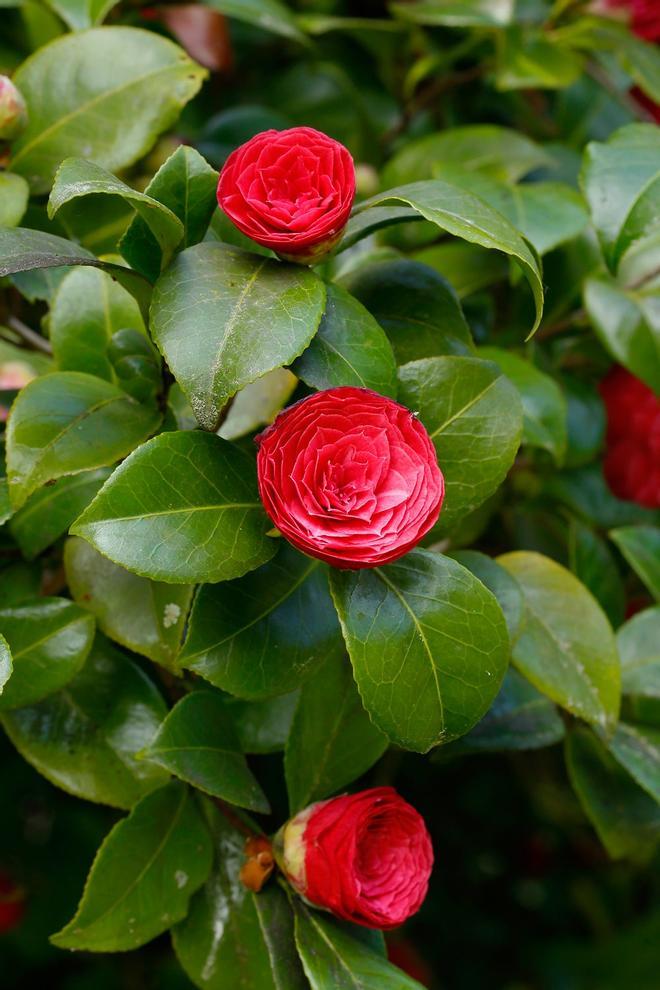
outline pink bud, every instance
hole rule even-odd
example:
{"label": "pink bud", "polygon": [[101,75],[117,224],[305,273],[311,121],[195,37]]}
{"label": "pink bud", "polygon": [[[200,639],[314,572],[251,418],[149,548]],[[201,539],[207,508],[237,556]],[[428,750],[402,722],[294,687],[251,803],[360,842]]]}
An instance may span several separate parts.
{"label": "pink bud", "polygon": [[24,98],[10,79],[6,76],[0,75],[0,140],[12,140],[17,137],[27,124],[27,110]]}

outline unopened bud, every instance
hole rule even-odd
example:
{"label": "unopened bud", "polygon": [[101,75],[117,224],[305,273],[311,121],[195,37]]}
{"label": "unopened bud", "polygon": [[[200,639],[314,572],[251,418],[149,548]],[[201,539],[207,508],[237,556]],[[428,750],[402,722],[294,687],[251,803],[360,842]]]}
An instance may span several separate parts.
{"label": "unopened bud", "polygon": [[27,124],[27,108],[23,97],[11,80],[6,76],[0,75],[0,140],[12,140],[20,134]]}

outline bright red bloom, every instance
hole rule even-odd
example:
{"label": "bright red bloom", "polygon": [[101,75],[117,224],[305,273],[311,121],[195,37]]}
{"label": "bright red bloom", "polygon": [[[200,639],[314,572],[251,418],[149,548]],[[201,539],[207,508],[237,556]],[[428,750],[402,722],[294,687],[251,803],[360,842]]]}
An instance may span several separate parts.
{"label": "bright red bloom", "polygon": [[388,929],[400,925],[419,909],[426,895],[433,864],[433,848],[424,821],[417,811],[389,787],[380,787],[313,804],[289,821],[276,837],[275,848],[281,867],[292,885],[308,902],[329,911],[339,918],[371,928]]}
{"label": "bright red bloom", "polygon": [[444,495],[444,482],[431,439],[421,422],[405,407],[368,389],[341,387],[319,392],[285,409],[257,439],[259,446],[257,465],[260,495],[268,514],[281,533],[301,551],[342,568],[357,569],[376,566],[395,560],[414,547],[437,521]]}
{"label": "bright red bloom", "polygon": [[650,508],[660,508],[660,400],[648,386],[621,367],[614,367],[601,383],[600,390],[606,407],[608,424],[604,471],[609,487],[617,497],[629,500]]}
{"label": "bright red bloom", "polygon": [[256,242],[286,257],[301,261],[315,260],[337,243],[348,220],[355,194],[355,170],[351,155],[343,145],[324,134],[309,127],[297,127],[283,131],[271,130],[260,133],[234,151],[227,160],[221,172],[217,193],[219,205],[241,231]]}

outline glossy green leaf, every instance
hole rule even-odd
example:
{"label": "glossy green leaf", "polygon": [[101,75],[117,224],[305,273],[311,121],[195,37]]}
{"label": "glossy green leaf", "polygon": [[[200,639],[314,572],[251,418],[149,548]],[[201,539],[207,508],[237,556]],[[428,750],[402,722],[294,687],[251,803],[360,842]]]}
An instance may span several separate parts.
{"label": "glossy green leaf", "polygon": [[644,583],[656,600],[660,602],[660,527],[642,526],[631,526],[612,530],[609,535],[633,569]]}
{"label": "glossy green leaf", "polygon": [[498,59],[495,78],[497,89],[505,91],[523,89],[555,89],[567,87],[579,78],[583,69],[583,60],[580,54],[571,48],[559,44],[542,29],[527,29],[522,25],[516,23],[503,32],[498,51]]}
{"label": "glossy green leaf", "polygon": [[344,651],[340,632],[327,589],[325,565],[300,554],[282,540],[276,557],[265,566],[230,584],[206,585],[201,588],[194,603],[187,637],[178,663],[183,667],[191,670],[229,693],[248,699],[262,698],[289,692],[313,673],[325,658],[339,655]]}
{"label": "glossy green leaf", "polygon": [[342,283],[372,314],[389,337],[398,364],[445,354],[469,355],[474,349],[470,332],[455,292],[444,278],[426,265],[406,259],[395,259],[363,265],[342,279]]}
{"label": "glossy green leaf", "polygon": [[434,176],[471,193],[485,203],[505,216],[516,230],[526,238],[541,255],[578,236],[587,225],[588,215],[582,198],[578,192],[566,184],[555,182],[526,183],[518,185],[508,184],[478,170],[466,170],[459,165],[441,163],[434,167]]}
{"label": "glossy green leaf", "polygon": [[225,699],[227,710],[231,716],[239,739],[241,751],[250,754],[265,754],[284,751],[299,698],[299,690],[287,694],[267,699],[246,701],[229,697]]}
{"label": "glossy green leaf", "polygon": [[499,282],[506,282],[510,276],[510,268],[504,256],[473,244],[455,240],[447,240],[416,252],[413,258],[436,271],[448,281],[460,300],[464,299],[472,294]]}
{"label": "glossy green leaf", "polygon": [[[217,204],[216,193],[218,174],[195,149],[181,145],[163,164],[147,187],[145,192],[151,200],[161,204],[179,220],[183,228],[182,240],[173,246],[184,248],[197,243],[202,240]],[[156,278],[169,259],[166,246],[160,243],[157,232],[149,222],[149,217],[139,210],[120,242],[121,252],[131,265],[152,279]]]}
{"label": "glossy green leaf", "polygon": [[[285,368],[277,368],[241,389],[232,402],[229,412],[218,432],[219,436],[229,440],[238,439],[272,422],[278,412],[284,407],[296,388],[298,380],[292,372]],[[197,425],[194,415],[190,409],[193,425]]]}
{"label": "glossy green leaf", "polygon": [[111,472],[107,467],[63,478],[34,492],[23,507],[12,516],[9,528],[26,559],[33,559],[65,533],[71,524],[90,502]]}
{"label": "glossy green leaf", "polygon": [[61,598],[37,598],[0,609],[0,633],[9,645],[13,662],[13,673],[0,698],[0,712],[31,705],[66,685],[80,670],[91,648],[94,635],[94,619],[72,602]]}
{"label": "glossy green leaf", "polygon": [[[23,228],[0,228],[0,276],[54,269],[63,276],[62,266],[82,265],[99,268],[110,274],[135,297],[143,313],[147,310],[151,291],[149,283],[140,274],[120,265],[98,259],[80,245],[61,237],[38,230]],[[47,288],[31,286],[35,291],[34,298],[51,298],[59,280],[54,284],[49,284]],[[20,289],[30,298],[26,286]]]}
{"label": "glossy green leaf", "polygon": [[520,634],[513,647],[513,660],[520,671],[543,693],[575,715],[608,731],[615,724],[618,716],[620,696],[620,680],[619,659],[611,627],[597,602],[577,578],[556,562],[538,553],[519,551],[499,556],[498,561],[520,584],[526,607],[526,618]]}
{"label": "glossy green leaf", "polygon": [[79,798],[128,809],[147,793],[167,782],[167,776],[160,768],[136,759],[136,753],[151,741],[166,713],[166,707],[158,690],[136,664],[114,649],[101,637],[97,637],[83,668],[65,687],[41,701],[3,714],[3,727],[22,756],[52,783]]}
{"label": "glossy green leaf", "polygon": [[494,493],[506,476],[518,450],[522,429],[521,405],[516,388],[494,363],[471,357],[444,356],[409,363],[399,369],[399,398],[402,403],[416,412],[433,440],[446,484],[445,500],[440,514],[439,525],[445,532]]}
{"label": "glossy green leaf", "polygon": [[206,74],[179,47],[160,35],[128,27],[93,28],[81,34],[67,34],[40,49],[20,67],[13,79],[29,105],[29,124],[13,146],[12,169],[27,178],[35,193],[47,192],[56,170],[64,158],[71,156],[84,157],[111,171],[125,168],[147,152],[159,134],[175,121],[181,109],[197,92]]}
{"label": "glossy green leaf", "polygon": [[485,347],[479,349],[479,356],[496,363],[517,388],[521,399],[523,419],[522,443],[548,450],[558,464],[562,464],[566,446],[566,429],[567,409],[563,394],[554,379],[539,370],[535,365],[512,352],[499,347]]}
{"label": "glossy green leaf", "polygon": [[52,8],[72,30],[77,31],[86,29],[102,22],[113,7],[117,4],[118,0],[46,0],[48,6]]}
{"label": "glossy green leaf", "polygon": [[306,975],[313,990],[421,990],[421,985],[388,962],[383,956],[369,948],[360,937],[354,937],[334,919],[320,912],[311,909],[298,900],[295,904],[295,932],[296,942]]}
{"label": "glossy green leaf", "polygon": [[395,743],[423,753],[435,745],[449,741],[467,732],[487,711],[498,692],[508,662],[509,644],[504,617],[495,597],[471,573],[455,561],[432,552],[415,550],[400,561],[375,570],[347,571],[334,570],[331,574],[331,588],[362,700],[374,723]]}
{"label": "glossy green leaf", "polygon": [[636,289],[625,289],[607,275],[587,278],[583,286],[584,305],[596,334],[612,357],[656,391],[660,390],[660,288],[650,285]]}
{"label": "glossy green leaf", "polygon": [[107,352],[112,336],[123,328],[131,328],[145,333],[140,309],[132,296],[104,272],[93,268],[72,269],[63,279],[54,296],[49,317],[50,339],[59,370],[85,372],[115,383],[117,379]]}
{"label": "glossy green leaf", "polygon": [[130,814],[115,825],[102,844],[93,863],[77,912],[71,921],[50,939],[57,947],[102,952],[123,951],[138,948],[186,916],[191,895],[206,881],[212,862],[212,847],[208,831],[188,789],[178,783],[172,783],[142,798]]}
{"label": "glossy green leaf", "polygon": [[637,782],[645,790],[660,804],[660,729],[621,722],[612,738],[608,742],[608,748],[622,766]]}
{"label": "glossy green leaf", "polygon": [[350,664],[343,656],[329,661],[302,687],[298,704],[285,750],[285,770],[290,810],[293,814],[313,802],[329,796],[365,773],[380,757],[387,747],[388,739],[372,723],[364,709],[353,679]]}
{"label": "glossy green leaf", "polygon": [[293,365],[292,371],[313,389],[325,389],[343,385],[367,388],[394,398],[397,388],[395,360],[391,345],[380,325],[360,302],[339,286],[330,283],[327,287],[326,307],[317,332],[309,346]]}
{"label": "glossy green leaf", "polygon": [[152,301],[151,322],[154,339],[190,402],[201,425],[210,431],[216,428],[222,408],[238,390],[276,367],[291,363],[307,346],[319,325],[325,302],[325,286],[314,272],[301,266],[282,263],[237,250],[218,243],[203,243],[183,251],[157,282]]}
{"label": "glossy green leaf", "polygon": [[386,188],[425,178],[432,178],[435,165],[453,163],[466,169],[483,171],[495,177],[515,182],[533,170],[550,164],[551,159],[541,147],[523,134],[509,128],[488,124],[455,127],[410,141],[387,163],[383,172],[382,183]]}
{"label": "glossy green leaf", "polygon": [[8,483],[6,477],[0,477],[0,526],[10,519],[13,511],[9,495]]}
{"label": "glossy green leaf", "polygon": [[297,26],[296,20],[288,6],[279,0],[208,0],[208,5],[226,16],[246,22],[267,31],[301,42],[306,41],[305,37]]}
{"label": "glossy green leaf", "polygon": [[[492,706],[481,721],[465,736],[450,745],[447,753],[513,752],[536,749],[554,745],[564,737],[564,725],[554,705],[513,669],[508,669],[501,689]],[[438,759],[443,759],[444,749],[438,751]]]}
{"label": "glossy green leaf", "polygon": [[524,617],[524,603],[521,590],[516,580],[500,565],[496,561],[484,554],[473,550],[460,550],[447,554],[470,571],[488,588],[497,599],[505,617],[511,643],[516,639],[521,627]]}
{"label": "glossy green leaf", "polygon": [[82,537],[103,554],[124,568],[152,580],[183,584],[231,579],[263,564],[274,554],[277,545],[266,535],[271,526],[258,498],[255,462],[250,455],[218,437],[198,432],[174,432],[160,435],[138,449],[122,463],[71,529],[71,533]]}
{"label": "glossy green leaf", "polygon": [[601,606],[615,629],[623,621],[625,609],[625,592],[622,579],[614,557],[606,541],[589,527],[576,519],[571,519],[569,531],[569,552],[570,568],[576,576],[588,589]]}
{"label": "glossy green leaf", "polygon": [[73,598],[96,617],[98,626],[107,636],[134,651],[165,666],[172,666],[178,653],[184,633],[193,590],[190,585],[176,585],[154,582],[125,570],[99,553],[85,541],[74,537],[67,541],[64,554],[64,563],[68,586]]}
{"label": "glossy green leaf", "polygon": [[143,755],[148,760],[157,764],[184,781],[212,796],[247,809],[265,813],[270,812],[270,806],[257,781],[249,769],[245,757],[241,752],[238,737],[221,696],[210,691],[200,690],[191,693],[180,700],[170,712]]}
{"label": "glossy green leaf", "polygon": [[294,945],[292,912],[286,896],[277,884],[271,882],[258,894],[251,893],[239,880],[239,872],[244,860],[245,837],[216,812],[212,817],[216,864],[205,887],[193,898],[187,918],[172,930],[173,945],[177,958],[188,976],[200,990],[228,990],[233,987],[252,990],[309,990]]}
{"label": "glossy green leaf", "polygon": [[590,206],[593,222],[598,233],[606,260],[612,271],[616,271],[625,252],[633,244],[660,227],[660,137],[657,126],[650,123],[636,123],[618,130],[604,143],[593,142],[587,146],[581,177],[583,189]]}
{"label": "glossy green leaf", "polygon": [[617,761],[591,731],[585,728],[575,728],[567,735],[566,758],[570,779],[584,810],[610,855],[614,858],[627,856],[643,858],[651,854],[660,839],[660,807],[621,767]]}
{"label": "glossy green leaf", "polygon": [[509,23],[513,15],[513,0],[414,0],[406,3],[396,2],[389,5],[394,15],[419,24],[431,26],[467,27],[501,27]]}
{"label": "glossy green leaf", "polygon": [[76,372],[60,372],[34,380],[21,391],[13,406],[7,432],[7,467],[11,501],[18,509],[37,488],[54,479],[111,464],[127,454],[138,444],[157,429],[162,416],[155,406],[140,405],[114,385],[92,376]]}
{"label": "glossy green leaf", "polygon": [[534,332],[540,322],[543,310],[543,288],[540,264],[536,255],[512,225],[497,211],[472,194],[450,183],[437,179],[426,182],[415,182],[382,192],[356,207],[358,213],[369,207],[392,203],[404,203],[417,210],[422,216],[450,234],[487,248],[500,251],[511,258],[519,266],[529,283],[535,301],[536,317],[529,334]]}
{"label": "glossy green leaf", "polygon": [[0,634],[0,694],[2,694],[5,685],[11,676],[13,668],[11,653],[8,643],[4,637]]}
{"label": "glossy green leaf", "polygon": [[622,689],[624,696],[624,709],[634,721],[660,726],[660,606],[654,606],[635,615],[617,630],[617,641],[622,667]]}
{"label": "glossy green leaf", "polygon": [[0,177],[0,227],[15,227],[21,222],[28,204],[29,194],[29,186],[23,177],[10,172],[1,172]]}
{"label": "glossy green leaf", "polygon": [[154,266],[148,263],[142,266],[139,252],[130,252],[126,257],[133,268],[148,276],[157,275],[161,268],[166,266],[184,235],[184,225],[169,208],[146,194],[134,189],[94,162],[79,158],[66,158],[57,170],[48,204],[48,214],[51,219],[65,205],[83,196],[98,195],[118,197],[133,208],[152,236],[162,264]]}
{"label": "glossy green leaf", "polygon": [[22,560],[0,570],[0,603],[5,607],[37,598],[40,594],[42,577],[39,565],[31,565]]}

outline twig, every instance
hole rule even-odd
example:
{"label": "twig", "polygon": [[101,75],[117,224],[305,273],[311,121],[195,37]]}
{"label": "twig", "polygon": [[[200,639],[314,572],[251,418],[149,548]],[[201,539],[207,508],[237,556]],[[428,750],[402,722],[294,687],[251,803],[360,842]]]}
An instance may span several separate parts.
{"label": "twig", "polygon": [[47,355],[52,356],[53,352],[50,343],[40,334],[30,328],[14,315],[9,315],[7,319],[7,325],[19,335],[25,342],[30,344],[33,349],[39,350]]}

